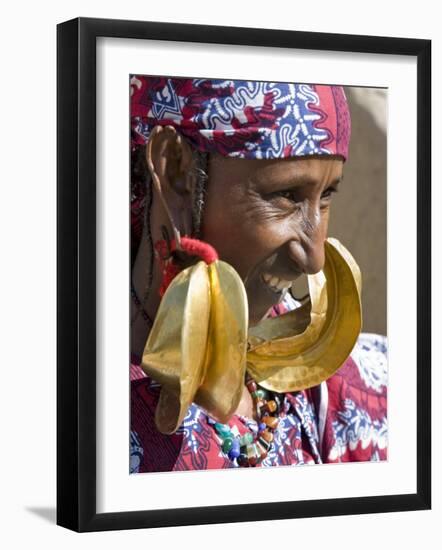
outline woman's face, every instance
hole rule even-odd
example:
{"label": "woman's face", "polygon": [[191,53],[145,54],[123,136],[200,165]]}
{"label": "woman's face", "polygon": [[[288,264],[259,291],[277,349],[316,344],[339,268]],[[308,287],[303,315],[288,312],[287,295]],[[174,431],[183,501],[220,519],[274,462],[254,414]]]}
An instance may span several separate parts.
{"label": "woman's face", "polygon": [[221,259],[232,265],[244,281],[249,303],[249,320],[251,325],[258,323],[281,299],[285,290],[302,274],[314,274],[321,270],[324,264],[324,242],[327,236],[329,213],[332,195],[337,189],[342,176],[343,161],[338,157],[311,157],[268,160],[248,160],[225,158],[218,155],[210,155],[209,179],[202,226],[202,238],[215,247]]}

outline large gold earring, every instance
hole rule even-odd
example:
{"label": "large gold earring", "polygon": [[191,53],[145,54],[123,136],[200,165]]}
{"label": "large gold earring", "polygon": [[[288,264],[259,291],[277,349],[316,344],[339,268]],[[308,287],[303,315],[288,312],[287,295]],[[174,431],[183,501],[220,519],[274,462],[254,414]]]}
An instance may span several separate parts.
{"label": "large gold earring", "polygon": [[227,263],[217,260],[209,265],[201,262],[181,272],[173,281],[164,295],[143,353],[142,366],[146,373],[161,384],[162,388],[155,418],[158,429],[164,433],[173,433],[181,424],[192,401],[201,406],[219,421],[224,423],[233,415],[240,401],[246,370],[265,388],[279,392],[295,391],[316,385],[331,376],[344,362],[355,344],[361,329],[361,305],[360,301],[361,281],[359,268],[350,253],[334,238],[326,242],[326,259],[324,271],[309,278],[311,303],[278,318],[266,320],[247,331],[248,307],[244,285],[235,270]]}
{"label": "large gold earring", "polygon": [[308,388],[318,384],[331,376],[345,361],[353,349],[362,327],[361,292],[361,275],[358,265],[347,249],[338,240],[329,238],[325,244],[326,259],[323,272],[308,277],[310,296],[310,302],[299,309],[276,318],[266,320],[249,331],[249,350],[247,356],[247,369],[257,382],[267,389],[279,392],[294,391]]}
{"label": "large gold earring", "polygon": [[209,265],[201,261],[177,275],[164,295],[143,353],[142,366],[146,373],[163,385],[155,416],[156,425],[162,433],[173,433],[181,424],[189,406],[194,401],[213,414],[219,421],[226,422],[238,407],[244,381],[246,362],[247,330],[248,309],[244,286],[239,276],[231,266],[224,262],[217,260]]}

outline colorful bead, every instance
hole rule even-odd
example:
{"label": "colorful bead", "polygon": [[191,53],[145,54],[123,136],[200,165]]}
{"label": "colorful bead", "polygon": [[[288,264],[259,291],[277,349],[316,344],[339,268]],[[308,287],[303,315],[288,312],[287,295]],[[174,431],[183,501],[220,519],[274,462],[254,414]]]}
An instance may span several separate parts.
{"label": "colorful bead", "polygon": [[220,435],[223,437],[228,437],[230,434],[230,427],[226,425],[219,423],[215,423],[215,425],[214,426],[219,435]]}
{"label": "colorful bead", "polygon": [[253,447],[255,454],[255,456],[259,458],[261,456],[261,452],[257,444],[255,443],[253,443],[252,447]]}
{"label": "colorful bead", "polygon": [[240,438],[240,444],[241,446],[245,445],[246,446],[252,443],[253,441],[253,436],[251,433],[247,432]]}
{"label": "colorful bead", "polygon": [[266,391],[262,389],[258,389],[255,393],[257,398],[260,399],[265,399],[267,394],[267,392]]}
{"label": "colorful bead", "polygon": [[233,460],[239,457],[240,455],[240,451],[235,449],[231,449],[228,454],[229,459],[232,460]]}
{"label": "colorful bead", "polygon": [[240,436],[240,432],[237,426],[235,425],[231,427],[231,433],[234,437],[235,438],[239,438]]}
{"label": "colorful bead", "polygon": [[247,467],[248,465],[248,459],[246,454],[242,453],[238,456],[237,461],[238,465],[243,467]]}
{"label": "colorful bead", "polygon": [[250,393],[256,392],[257,388],[257,385],[255,381],[251,380],[250,379],[247,383],[246,381],[246,385]]}
{"label": "colorful bead", "polygon": [[239,457],[240,455],[240,450],[239,439],[235,439],[234,438],[232,447],[230,450],[228,454],[229,458],[232,460]]}
{"label": "colorful bead", "polygon": [[271,446],[271,444],[267,441],[261,437],[259,437],[257,443],[259,443],[267,452],[270,450]]}
{"label": "colorful bead", "polygon": [[269,402],[268,400],[265,407],[268,412],[275,412],[277,409],[277,405],[275,401],[274,400],[270,400]]}
{"label": "colorful bead", "polygon": [[261,456],[263,453],[267,454],[267,453],[270,449],[270,444],[266,441],[259,438],[256,444],[259,449],[261,453]]}
{"label": "colorful bead", "polygon": [[279,419],[276,417],[271,416],[267,416],[263,418],[263,421],[268,427],[275,430],[279,422]]}
{"label": "colorful bead", "polygon": [[273,433],[270,432],[266,430],[260,434],[261,437],[269,443],[271,443],[272,442],[274,438]]}
{"label": "colorful bead", "polygon": [[[217,422],[208,416],[208,421],[214,428],[222,440],[221,449],[232,461],[236,460],[237,465],[243,467],[253,467],[258,465],[268,456],[274,436],[272,432],[277,428],[279,421],[278,412],[283,412],[287,404],[281,396],[258,387],[254,380],[250,379],[245,383],[253,399],[254,407],[259,419],[257,428],[250,428],[253,433],[249,431],[241,436],[237,426],[233,427]],[[269,395],[274,395],[273,399],[269,399]],[[270,413],[276,413],[274,417]]]}
{"label": "colorful bead", "polygon": [[252,444],[250,444],[246,446],[246,454],[249,460],[251,459],[249,458],[257,458],[259,455],[259,453],[256,447],[256,445]]}

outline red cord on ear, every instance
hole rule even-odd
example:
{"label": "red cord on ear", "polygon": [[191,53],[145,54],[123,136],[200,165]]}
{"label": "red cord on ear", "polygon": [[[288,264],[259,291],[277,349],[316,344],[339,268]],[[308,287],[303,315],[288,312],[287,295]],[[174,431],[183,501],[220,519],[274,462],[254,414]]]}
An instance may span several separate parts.
{"label": "red cord on ear", "polygon": [[[165,240],[160,240],[155,243],[155,248],[158,253],[159,258],[162,265],[163,274],[159,293],[162,298],[171,282],[180,271],[180,268],[173,262],[173,258],[169,256],[170,252],[178,250],[176,246],[176,240],[170,241],[170,251]],[[180,242],[182,250],[189,255],[200,257],[205,263],[210,264],[218,259],[218,255],[215,249],[209,244],[200,240],[187,237],[181,237]]]}
{"label": "red cord on ear", "polygon": [[[218,260],[218,255],[215,249],[209,244],[200,240],[187,237],[183,237],[180,239],[181,247],[187,254],[200,257],[205,263],[210,264],[217,260]],[[172,246],[176,246],[174,241],[172,241]]]}

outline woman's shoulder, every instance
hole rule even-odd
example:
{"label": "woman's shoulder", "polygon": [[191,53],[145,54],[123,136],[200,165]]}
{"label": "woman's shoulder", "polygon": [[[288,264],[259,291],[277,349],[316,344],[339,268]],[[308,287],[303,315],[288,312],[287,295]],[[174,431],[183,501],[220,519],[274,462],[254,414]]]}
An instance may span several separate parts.
{"label": "woman's shoulder", "polygon": [[325,442],[323,448],[325,461],[330,462],[353,461],[370,461],[387,460],[387,385],[388,381],[387,358],[387,338],[381,335],[362,333],[346,362],[335,374],[326,381],[327,401],[327,420],[324,438]]}
{"label": "woman's shoulder", "polygon": [[327,381],[328,390],[338,394],[341,400],[352,397],[357,403],[362,401],[368,406],[376,402],[375,397],[386,399],[388,379],[387,340],[385,336],[369,333],[361,333],[351,353],[345,362]]}
{"label": "woman's shoulder", "polygon": [[350,356],[354,362],[366,387],[370,388],[378,393],[383,393],[383,388],[387,388],[388,378],[387,343],[387,337],[372,333],[362,333],[359,337],[353,350]]}

